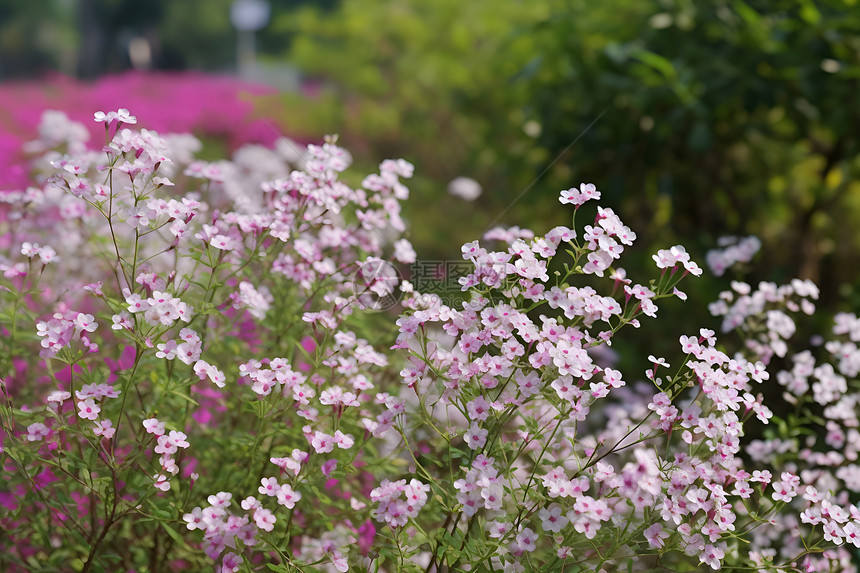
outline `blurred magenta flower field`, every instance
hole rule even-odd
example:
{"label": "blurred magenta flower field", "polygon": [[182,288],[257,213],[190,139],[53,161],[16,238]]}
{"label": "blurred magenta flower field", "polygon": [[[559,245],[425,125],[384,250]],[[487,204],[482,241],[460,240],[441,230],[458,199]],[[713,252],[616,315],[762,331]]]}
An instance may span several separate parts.
{"label": "blurred magenta flower field", "polygon": [[189,133],[222,141],[227,149],[234,150],[246,143],[273,144],[280,134],[272,119],[256,116],[254,110],[254,96],[271,95],[276,92],[269,86],[244,82],[234,77],[188,72],[180,73],[132,72],[103,77],[94,82],[84,82],[61,76],[44,81],[21,81],[0,84],[0,188],[9,190],[26,185],[28,181],[26,151],[22,144],[37,138],[43,112],[50,110],[62,111],[72,120],[81,124],[90,136],[89,145],[102,145],[103,130],[91,122],[92,110],[126,107],[136,110],[142,119],[141,127],[165,133]]}

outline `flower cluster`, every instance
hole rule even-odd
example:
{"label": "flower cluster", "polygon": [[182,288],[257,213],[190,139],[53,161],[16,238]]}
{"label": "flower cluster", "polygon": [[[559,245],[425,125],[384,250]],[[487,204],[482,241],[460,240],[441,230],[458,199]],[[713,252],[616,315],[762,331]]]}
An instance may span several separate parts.
{"label": "flower cluster", "polygon": [[234,515],[229,509],[232,502],[232,493],[220,492],[208,497],[209,506],[205,508],[196,507],[191,513],[185,514],[183,518],[189,530],[199,529],[204,531],[204,550],[213,560],[222,556],[220,571],[237,571],[242,563],[242,559],[237,553],[239,545],[246,546],[254,546],[257,542],[256,536],[259,530],[271,531],[273,524],[277,521],[270,511],[264,509],[254,497],[249,497],[241,502],[242,509],[251,513],[251,519],[246,515]]}
{"label": "flower cluster", "polygon": [[185,433],[173,430],[166,432],[165,423],[155,418],[143,420],[143,425],[147,433],[156,436],[156,445],[153,450],[159,456],[160,472],[154,476],[154,486],[162,491],[168,491],[171,487],[168,474],[175,475],[179,472],[179,468],[174,457],[180,449],[184,449],[190,446]]}
{"label": "flower cluster", "polygon": [[97,329],[98,325],[93,315],[74,311],[68,311],[64,313],[55,313],[48,321],[40,321],[36,324],[37,334],[41,339],[41,345],[43,349],[39,355],[46,358],[54,356],[63,349],[69,347],[72,341],[76,338],[80,340],[82,346],[93,352],[98,352],[98,345],[91,341],[89,335]]}
{"label": "flower cluster", "polygon": [[[611,208],[590,205],[602,195],[592,183],[561,192],[560,203],[573,206],[573,221],[541,235],[519,228],[496,228],[460,249],[471,270],[459,280],[463,301],[452,305],[403,281],[397,265],[416,261],[399,208],[414,167],[404,160],[388,160],[354,187],[340,179],[352,160],[332,137],[299,153],[288,143],[239,150],[229,162],[195,159],[196,139],[137,129],[137,117],[121,109],[93,116],[106,140],[101,152],[87,150],[86,128],[49,113],[35,150],[33,187],[3,196],[0,230],[9,249],[0,259],[2,411],[4,488],[0,568],[38,561],[45,570],[65,570],[73,554],[84,571],[114,567],[178,570],[351,570],[592,570],[747,567],[763,570],[851,570],[847,545],[860,546],[860,510],[850,502],[860,486],[856,376],[860,373],[860,318],[840,313],[828,340],[807,350],[791,353],[798,313],[812,314],[818,290],[808,281],[752,286],[737,281],[709,309],[744,342],[737,349],[705,327],[679,337],[675,350],[617,363],[607,346],[624,353],[624,330],[658,318],[665,302],[686,299],[679,282],[704,272],[682,245],[656,251],[652,279],[635,282],[618,263],[637,237]],[[722,269],[753,254],[749,238],[708,260]],[[143,539],[129,548],[129,531]],[[580,229],[575,217],[593,217]]]}
{"label": "flower cluster", "polygon": [[784,357],[788,347],[786,341],[792,337],[796,331],[795,321],[787,313],[801,311],[809,316],[815,311],[814,300],[818,300],[819,292],[817,286],[810,281],[795,279],[790,284],[778,286],[774,283],[762,282],[754,292],[749,284],[737,281],[731,282],[732,290],[722,292],[718,301],[711,303],[709,309],[713,316],[723,316],[722,331],[727,332],[741,327],[748,336],[746,343],[749,350],[767,364],[773,356]]}
{"label": "flower cluster", "polygon": [[173,325],[178,320],[189,323],[193,314],[193,309],[179,299],[165,292],[154,291],[151,296],[145,299],[138,293],[130,293],[127,288],[124,292],[127,309],[130,314],[143,313],[144,321],[151,326],[163,325],[168,327]]}
{"label": "flower cluster", "polygon": [[374,516],[378,521],[386,523],[389,527],[396,528],[405,526],[410,518],[416,518],[420,510],[427,502],[430,486],[422,483],[414,478],[408,484],[405,479],[394,482],[384,479],[380,485],[370,492],[370,499],[379,504]]}
{"label": "flower cluster", "polygon": [[721,237],[718,242],[721,248],[709,251],[706,255],[706,262],[711,271],[717,276],[721,276],[730,268],[734,266],[738,263],[749,263],[753,257],[761,248],[761,242],[755,235],[743,238],[731,237]]}

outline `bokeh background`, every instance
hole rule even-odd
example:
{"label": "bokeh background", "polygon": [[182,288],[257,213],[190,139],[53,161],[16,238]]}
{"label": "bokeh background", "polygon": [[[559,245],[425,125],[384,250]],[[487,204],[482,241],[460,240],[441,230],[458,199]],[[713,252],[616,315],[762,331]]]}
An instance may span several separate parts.
{"label": "bokeh background", "polygon": [[[759,236],[764,248],[741,277],[751,282],[809,277],[822,287],[822,306],[828,311],[860,307],[860,191],[858,149],[860,134],[860,7],[856,0],[268,0],[258,22],[242,22],[233,0],[0,0],[0,189],[27,184],[20,143],[34,137],[43,109],[57,108],[84,122],[97,109],[130,108],[147,128],[195,133],[205,140],[204,156],[220,157],[247,143],[272,144],[281,133],[301,143],[320,141],[325,134],[337,134],[363,172],[387,157],[404,157],[417,166],[407,210],[410,237],[422,259],[457,259],[460,245],[496,225],[519,225],[541,232],[570,221],[570,212],[557,203],[558,192],[584,181],[596,183],[604,199],[639,236],[639,243],[623,262],[631,276],[650,276],[651,252],[681,242],[701,264],[720,236]],[[654,330],[652,342],[675,346],[678,332],[719,324],[704,309],[729,280],[708,276],[688,286],[690,302],[661,310],[679,324],[669,338]],[[479,183],[481,194],[467,199],[449,192],[449,183],[462,176]]]}

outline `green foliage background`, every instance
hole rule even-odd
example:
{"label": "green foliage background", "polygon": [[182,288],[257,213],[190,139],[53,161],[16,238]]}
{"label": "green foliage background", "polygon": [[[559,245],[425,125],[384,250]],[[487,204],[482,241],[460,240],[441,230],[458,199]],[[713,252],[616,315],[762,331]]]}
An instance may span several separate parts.
{"label": "green foliage background", "polygon": [[[303,102],[287,97],[286,122],[300,132],[326,127],[338,130],[363,158],[401,154],[420,164],[419,173],[440,181],[467,174],[481,181],[487,191],[479,204],[482,214],[467,206],[438,209],[450,233],[458,235],[452,220],[459,211],[475,222],[494,219],[548,166],[548,170],[504,217],[505,221],[534,225],[547,217],[557,223],[556,192],[583,180],[596,182],[607,200],[645,236],[662,241],[680,239],[710,248],[718,234],[760,234],[776,264],[766,266],[822,281],[831,288],[852,280],[858,236],[852,229],[857,221],[858,78],[860,69],[860,7],[850,0],[772,2],[657,0],[494,2],[488,1],[344,0],[334,12],[307,7],[278,17],[273,25],[295,34],[288,58],[307,73],[329,80],[318,99]],[[439,186],[426,199],[445,203]]]}

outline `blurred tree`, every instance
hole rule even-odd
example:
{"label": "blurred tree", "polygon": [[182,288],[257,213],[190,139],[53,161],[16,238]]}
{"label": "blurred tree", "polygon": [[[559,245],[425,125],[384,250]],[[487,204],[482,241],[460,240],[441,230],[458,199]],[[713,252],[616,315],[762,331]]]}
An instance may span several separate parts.
{"label": "blurred tree", "polygon": [[160,48],[163,52],[170,55],[170,67],[181,67],[207,71],[229,69],[235,65],[236,44],[235,33],[230,22],[229,13],[231,0],[187,0],[180,2],[166,2],[164,18],[160,22],[158,33]]}
{"label": "blurred tree", "polygon": [[[412,198],[404,207],[413,224],[411,237],[423,259],[459,257],[455,246],[473,239],[495,223],[516,224],[540,230],[569,222],[570,211],[558,207],[558,191],[587,180],[603,191],[602,204],[614,208],[640,236],[631,259],[650,269],[627,267],[632,277],[650,276],[653,266],[642,252],[682,242],[701,263],[720,235],[757,233],[765,244],[748,279],[785,281],[797,275],[820,283],[827,312],[842,300],[856,308],[860,303],[860,184],[857,180],[860,127],[860,10],[854,0],[568,0],[497,1],[344,0],[332,14],[309,7],[276,16],[271,28],[295,35],[288,57],[320,86],[308,95],[285,94],[281,113],[289,134],[317,139],[321,131],[337,133],[359,161],[374,162],[383,157],[405,157],[417,165]],[[666,305],[661,318],[688,332],[719,325],[688,309],[705,307],[727,283],[706,278],[689,284],[689,305]],[[445,194],[446,183],[461,174],[479,180],[486,192],[471,205]],[[649,352],[672,353],[678,342],[644,322],[650,336]]]}
{"label": "blurred tree", "polygon": [[74,65],[74,60],[62,56],[70,53],[77,40],[77,36],[73,27],[62,23],[68,21],[72,11],[68,2],[58,1],[34,2],[22,2],[18,0],[0,0],[0,79],[27,77],[53,70],[69,71]]}
{"label": "blurred tree", "polygon": [[[531,2],[478,0],[465,3],[458,0],[344,0],[333,14],[309,6],[294,12],[276,15],[271,28],[295,35],[288,57],[313,80],[320,79],[323,88],[310,99],[290,93],[284,97],[285,122],[291,135],[317,137],[321,129],[341,134],[341,139],[359,158],[369,162],[400,155],[416,162],[418,179],[413,183],[414,199],[406,206],[425,223],[412,229],[424,256],[442,256],[441,250],[471,238],[494,219],[508,201],[502,189],[524,188],[533,176],[533,168],[546,159],[546,153],[523,131],[527,84],[517,79],[537,51],[536,38],[527,32],[550,15],[548,2],[541,0]],[[461,174],[478,179],[486,190],[477,209],[445,194],[445,184]]]}
{"label": "blurred tree", "polygon": [[639,217],[636,227],[647,228],[654,219],[678,237],[698,237],[706,244],[719,234],[752,232],[763,236],[771,267],[821,282],[831,290],[840,283],[855,280],[860,245],[857,172],[858,168],[860,48],[860,11],[852,0],[710,1],[672,0],[600,3],[571,0],[536,27],[542,41],[529,83],[535,118],[544,128],[539,142],[555,155],[584,124],[604,109],[610,110],[569,154],[571,169],[581,178],[600,180],[614,202],[627,205],[623,212]]}
{"label": "blurred tree", "polygon": [[129,67],[128,46],[131,39],[135,37],[153,37],[153,32],[164,15],[166,2],[162,0],[151,0],[145,3],[120,0],[77,0],[78,14],[78,22],[81,38],[79,49],[78,76],[87,79],[92,79],[107,72],[116,72]]}
{"label": "blurred tree", "polygon": [[[0,0],[0,78],[34,78],[51,71],[89,79],[130,68],[129,45],[134,38],[146,39],[152,58],[148,66],[157,69],[193,69],[211,71],[234,70],[236,55],[236,32],[230,23],[229,10],[233,0],[184,0],[180,2],[161,0],[47,0],[36,2],[25,2],[18,0]],[[263,57],[284,53],[292,39],[291,35],[270,27],[257,33],[258,52]],[[269,0],[273,13],[277,14],[311,3],[323,11],[335,8],[338,0]]]}
{"label": "blurred tree", "polygon": [[[272,26],[297,34],[289,55],[303,70],[331,81],[311,103],[290,96],[288,124],[299,132],[322,126],[339,131],[360,157],[405,156],[420,164],[418,172],[434,179],[433,186],[418,181],[419,196],[413,205],[426,223],[434,202],[443,201],[435,230],[424,231],[417,242],[425,248],[447,233],[465,239],[502,213],[505,221],[536,226],[562,222],[554,198],[558,191],[584,180],[598,183],[608,204],[619,209],[646,241],[698,243],[698,252],[713,247],[719,234],[759,233],[771,258],[761,266],[821,281],[827,293],[856,280],[852,269],[860,265],[860,184],[855,182],[860,121],[858,81],[860,74],[860,10],[853,0],[573,0],[495,1],[345,0],[332,16],[310,8],[281,16]],[[474,176],[489,190],[480,200],[483,213],[439,196],[445,182],[458,175]]]}
{"label": "blurred tree", "polygon": [[[122,21],[138,25],[143,22],[152,22],[152,30],[150,35],[156,55],[155,67],[162,69],[180,69],[184,68],[208,71],[234,70],[236,63],[236,32],[230,20],[230,7],[234,0],[184,0],[180,2],[161,0],[145,3],[128,0],[112,0],[121,6],[120,14]],[[291,36],[269,25],[256,33],[257,53],[262,58],[271,58],[284,52],[291,41]],[[274,16],[309,3],[313,3],[323,12],[336,6],[338,0],[268,0]],[[133,14],[138,10],[150,10],[152,3],[159,5],[147,18],[139,18]]]}

